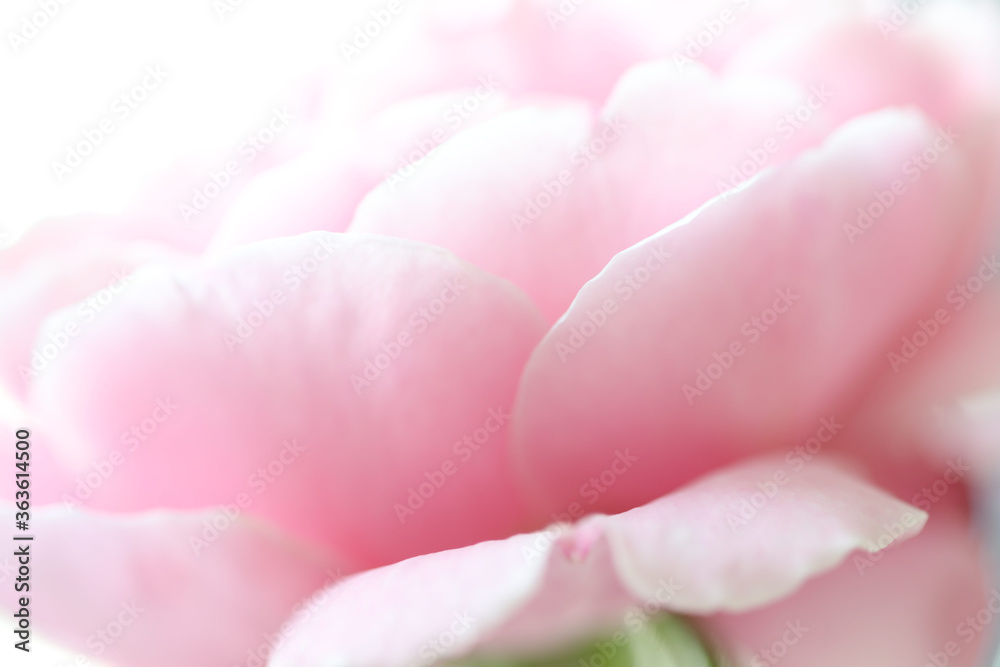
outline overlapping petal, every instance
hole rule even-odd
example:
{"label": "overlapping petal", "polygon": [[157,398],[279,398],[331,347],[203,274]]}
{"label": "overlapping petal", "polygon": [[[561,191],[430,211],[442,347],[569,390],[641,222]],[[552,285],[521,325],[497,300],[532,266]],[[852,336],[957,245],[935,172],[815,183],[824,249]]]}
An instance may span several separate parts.
{"label": "overlapping petal", "polygon": [[[41,422],[50,425],[63,462],[74,477],[105,463],[113,470],[86,501],[89,506],[128,512],[160,507],[194,509],[217,503],[236,503],[298,535],[344,551],[366,566],[512,533],[521,518],[507,462],[507,424],[516,384],[528,355],[543,333],[542,321],[528,300],[513,286],[460,261],[441,250],[397,240],[315,233],[248,246],[185,271],[156,266],[137,274],[119,306],[103,314],[32,383],[29,408]],[[59,328],[58,314],[47,325]]]}
{"label": "overlapping petal", "polygon": [[[831,128],[822,116],[823,97],[775,80],[721,80],[695,64],[679,71],[673,62],[662,61],[636,67],[625,75],[597,119],[581,104],[525,108],[466,132],[441,148],[434,162],[397,187],[381,186],[362,202],[350,230],[386,234],[442,245],[481,267],[514,282],[531,295],[551,322],[563,313],[583,283],[595,276],[614,254],[684,217],[706,200],[815,143]],[[790,124],[787,117],[802,107],[813,122]]]}
{"label": "overlapping petal", "polygon": [[706,625],[726,641],[737,666],[779,664],[789,667],[830,667],[847,664],[863,667],[908,667],[913,665],[940,664],[963,667],[984,664],[980,651],[993,631],[1000,608],[1000,593],[991,587],[984,573],[979,541],[970,533],[965,515],[953,507],[932,513],[924,531],[917,538],[875,554],[857,553],[834,571],[809,582],[796,594],[759,610],[734,615],[724,614],[709,618]]}
{"label": "overlapping petal", "polygon": [[956,124],[995,105],[1000,101],[997,77],[1000,72],[995,35],[1000,26],[1000,14],[992,3],[941,2],[932,6],[888,4],[874,11],[848,13],[833,20],[825,16],[797,22],[777,22],[741,48],[725,65],[725,71],[733,73],[781,76],[808,86],[826,86],[836,93],[829,103],[829,111],[842,121],[889,106],[916,105],[942,125]]}
{"label": "overlapping petal", "polygon": [[[322,608],[300,623],[274,658],[274,667],[322,665],[405,665],[422,658],[446,659],[472,653],[506,655],[542,654],[624,624],[627,615],[661,610],[700,614],[757,607],[784,596],[812,576],[828,570],[856,548],[876,549],[892,523],[901,529],[880,546],[910,537],[921,528],[926,516],[827,463],[817,462],[763,496],[758,483],[771,477],[775,462],[764,460],[726,470],[652,503],[616,516],[593,515],[577,525],[420,557],[358,575],[332,590]],[[755,514],[738,526],[732,518],[746,515],[748,505]]]}
{"label": "overlapping petal", "polygon": [[[182,262],[190,257],[171,251],[167,246],[153,242],[128,242],[90,237],[87,243],[78,238],[75,245],[58,249],[50,247],[43,252],[31,250],[33,235],[24,248],[15,245],[16,255],[6,258],[0,269],[0,319],[17,325],[0,328],[0,376],[5,391],[22,399],[32,379],[45,372],[52,360],[73,343],[77,335],[114,303],[119,294],[128,289],[131,275],[140,267],[153,262]],[[42,324],[51,313],[73,305],[72,315],[66,318],[61,329],[49,332],[49,337],[37,338]],[[74,220],[75,224],[88,229],[88,218]]]}
{"label": "overlapping petal", "polygon": [[[513,442],[530,492],[556,509],[579,497],[578,482],[605,468],[615,448],[627,442],[646,462],[628,485],[617,485],[600,500],[602,509],[619,511],[655,497],[716,466],[761,448],[791,448],[824,426],[820,420],[846,415],[889,342],[930,306],[986,223],[982,206],[988,184],[962,149],[915,110],[890,110],[854,121],[831,136],[822,148],[760,177],[741,191],[712,202],[685,221],[621,253],[582,292],[532,356],[519,391]],[[937,142],[939,158],[931,170],[919,171],[912,161]]]}
{"label": "overlapping petal", "polygon": [[[216,510],[185,513],[155,512],[120,517],[48,506],[33,513],[30,533],[35,539],[14,544],[29,551],[31,629],[89,657],[117,664],[171,667],[181,664],[204,667],[241,663],[253,652],[264,658],[280,637],[282,622],[318,589],[339,579],[347,570],[336,557],[307,548],[265,523]],[[19,607],[13,586],[5,586],[4,605],[12,614]],[[13,520],[12,505],[3,514]],[[17,558],[8,556],[5,565]]]}
{"label": "overlapping petal", "polygon": [[483,76],[483,81],[472,89],[418,98],[392,106],[353,132],[342,129],[320,139],[309,151],[286,164],[268,170],[249,183],[227,212],[212,242],[212,249],[216,251],[256,241],[314,231],[342,232],[349,225],[359,201],[383,179],[402,181],[422,165],[432,151],[458,132],[488,119],[508,105],[501,81]]}

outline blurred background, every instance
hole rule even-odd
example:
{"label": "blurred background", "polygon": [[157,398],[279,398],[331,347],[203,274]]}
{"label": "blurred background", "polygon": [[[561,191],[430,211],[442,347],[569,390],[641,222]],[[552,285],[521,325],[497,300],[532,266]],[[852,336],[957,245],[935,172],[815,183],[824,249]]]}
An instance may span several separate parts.
{"label": "blurred background", "polygon": [[[119,212],[150,178],[185,158],[212,160],[235,151],[248,134],[267,122],[275,106],[294,106],[301,122],[319,101],[300,92],[345,66],[338,45],[377,3],[370,0],[178,0],[170,3],[117,0],[9,0],[0,5],[0,24],[4,43],[0,53],[0,77],[5,102],[0,109],[0,245],[8,244],[27,225],[41,217],[85,211],[108,213]],[[114,121],[114,129],[79,166],[66,173],[52,163],[66,161],[68,147],[95,131],[105,117]],[[47,22],[34,18],[49,5]],[[148,94],[133,92],[136,86],[148,88]],[[283,133],[279,139],[287,143],[293,133]],[[148,67],[160,75],[150,79]]]}
{"label": "blurred background", "polygon": [[[307,141],[323,100],[323,83],[335,80],[346,66],[340,46],[383,0],[172,0],[168,2],[125,0],[5,0],[0,5],[0,92],[0,254],[32,222],[48,216],[85,212],[116,213],[124,210],[156,177],[181,168],[204,178],[225,156],[235,155],[248,136],[266,125],[279,108],[296,119],[266,150],[274,158],[297,151]],[[33,637],[30,657],[12,649],[9,639],[0,643],[0,666],[100,666],[96,658],[58,651]],[[69,148],[90,137],[95,149],[74,167]],[[0,619],[0,635],[11,637],[9,618]],[[0,567],[0,585],[10,585],[11,572]],[[250,171],[237,178],[250,179]]]}
{"label": "blurred background", "polygon": [[[236,153],[248,136],[267,124],[276,107],[287,107],[297,120],[276,138],[268,152],[290,151],[308,128],[309,118],[321,101],[307,91],[345,66],[338,45],[377,3],[369,0],[173,0],[166,2],[123,0],[6,0],[0,4],[0,96],[0,253],[31,222],[48,216],[84,212],[115,213],[124,209],[155,177],[181,163],[195,172],[217,168],[219,158]],[[0,664],[5,666],[100,665],[94,658],[58,651],[33,638],[31,656],[24,655],[5,640],[0,647]],[[105,118],[113,121],[113,130],[68,174],[52,163],[66,163],[68,147],[97,132]],[[12,637],[8,617],[0,621],[0,635]],[[10,572],[0,570],[0,585],[10,585]],[[53,14],[46,22],[35,18],[38,13]]]}

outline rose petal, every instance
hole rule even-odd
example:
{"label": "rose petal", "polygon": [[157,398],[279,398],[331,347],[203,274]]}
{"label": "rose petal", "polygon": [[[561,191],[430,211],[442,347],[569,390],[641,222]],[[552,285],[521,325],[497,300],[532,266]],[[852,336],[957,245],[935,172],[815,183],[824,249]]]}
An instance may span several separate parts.
{"label": "rose petal", "polygon": [[812,124],[798,131],[782,119],[809,99],[810,94],[776,81],[721,80],[695,64],[679,72],[674,62],[663,61],[636,67],[623,77],[598,120],[592,121],[588,109],[568,103],[520,110],[468,131],[442,147],[432,163],[397,187],[380,186],[362,202],[350,230],[385,234],[438,244],[491,272],[510,280],[529,293],[552,323],[564,312],[583,283],[595,276],[614,254],[684,217],[711,197],[816,142],[829,128],[818,112]]}
{"label": "rose petal", "polygon": [[[140,664],[152,667],[184,665],[211,667],[244,661],[248,652],[265,647],[297,603],[337,578],[344,566],[326,555],[314,553],[260,522],[241,517],[230,519],[219,510],[183,514],[160,512],[121,517],[44,507],[32,513],[30,534],[35,540],[14,543],[29,550],[31,562],[30,603],[33,629],[83,654],[119,664]],[[13,612],[18,594],[5,585],[5,607]],[[13,522],[13,508],[8,503],[3,514]]]}
{"label": "rose petal", "polygon": [[715,631],[737,655],[736,665],[752,666],[780,661],[782,667],[829,667],[847,665],[862,667],[909,667],[932,664],[966,667],[983,664],[984,656],[979,655],[985,633],[975,631],[975,616],[984,610],[994,618],[1000,597],[994,589],[987,606],[984,575],[977,541],[968,528],[967,517],[953,510],[938,512],[936,508],[921,536],[876,555],[857,554],[834,571],[807,583],[798,593],[765,608],[740,615],[725,614],[708,619],[708,627]]}
{"label": "rose petal", "polygon": [[[350,232],[378,233],[424,241],[450,249],[468,261],[509,280],[526,290],[551,321],[559,307],[546,292],[555,292],[568,304],[571,287],[599,268],[591,253],[579,253],[579,247],[589,245],[583,230],[575,229],[581,236],[577,243],[569,240],[567,225],[548,227],[532,237],[520,234],[510,219],[527,197],[534,197],[549,177],[558,189],[557,174],[568,167],[571,152],[589,137],[591,119],[589,110],[579,105],[567,105],[551,111],[529,108],[509,113],[494,121],[462,133],[440,149],[434,160],[395,189],[383,184],[361,203]],[[565,198],[556,201],[560,216],[568,220],[583,212],[582,202]]]}
{"label": "rose petal", "polygon": [[548,651],[617,625],[637,604],[687,613],[710,613],[724,609],[744,610],[781,598],[809,578],[834,566],[852,550],[867,546],[887,532],[886,524],[901,524],[895,539],[905,539],[918,530],[927,516],[819,460],[773,489],[743,526],[734,528],[731,515],[741,513],[760,491],[759,482],[772,479],[777,462],[764,460],[725,471],[648,505],[617,516],[593,516],[565,532],[542,532],[420,557],[355,576],[331,591],[323,607],[298,623],[287,644],[274,655],[273,667],[323,665],[407,665],[432,653],[439,660],[479,652],[505,655]]}
{"label": "rose petal", "polygon": [[1000,470],[1000,451],[996,437],[1000,405],[996,400],[1000,386],[1000,354],[996,342],[1000,336],[1000,284],[989,284],[977,293],[968,289],[968,281],[979,277],[974,269],[942,293],[939,301],[910,322],[908,329],[892,341],[879,361],[877,374],[839,441],[843,448],[853,451],[890,469],[898,469],[903,462],[912,467],[915,459],[922,459],[934,469],[942,469],[956,456],[966,457],[975,467],[977,476],[988,477],[990,471]]}
{"label": "rose petal", "polygon": [[[996,51],[1000,22],[996,8],[985,4],[943,2],[937,11],[907,15],[896,5],[890,4],[882,11],[872,14],[851,13],[836,20],[814,19],[806,23],[779,21],[747,44],[725,65],[728,73],[780,76],[809,87],[824,85],[837,93],[826,110],[841,121],[889,106],[916,105],[942,125],[955,124],[973,111],[980,112],[984,104],[995,105],[998,99]],[[969,5],[961,11],[953,5]]]}
{"label": "rose petal", "polygon": [[119,303],[78,337],[32,385],[30,409],[53,434],[73,475],[118,456],[122,461],[87,502],[95,508],[134,511],[155,507],[192,508],[250,498],[253,513],[271,519],[293,533],[329,545],[368,565],[512,533],[521,521],[506,458],[506,420],[525,358],[544,332],[542,322],[528,300],[513,287],[437,249],[397,240],[316,233],[251,245],[189,270],[172,272],[164,267],[141,272]]}
{"label": "rose petal", "polygon": [[349,225],[359,201],[377,184],[397,171],[420,167],[421,157],[449,139],[456,131],[473,126],[488,119],[508,103],[497,82],[488,81],[475,89],[419,98],[399,104],[381,113],[354,134],[342,132],[321,140],[310,151],[296,159],[267,171],[248,184],[228,210],[212,243],[212,249],[216,251],[260,240],[312,231],[342,232]]}
{"label": "rose petal", "polygon": [[[182,261],[186,256],[175,253],[158,243],[142,242],[122,242],[91,237],[71,248],[53,248],[13,263],[9,271],[0,271],[0,320],[17,324],[0,329],[0,380],[8,392],[22,399],[31,379],[45,372],[50,362],[72,343],[78,334],[113,304],[118,294],[128,288],[129,276],[139,267],[152,262],[162,261],[171,262]],[[72,314],[64,319],[64,328],[52,332],[52,338],[36,339],[43,321],[56,310],[73,305]],[[88,304],[87,298],[95,300]]]}
{"label": "rose petal", "polygon": [[[578,483],[603,469],[615,448],[627,443],[646,463],[626,485],[617,485],[601,498],[598,509],[616,511],[643,503],[712,468],[756,450],[791,446],[817,432],[822,420],[848,414],[882,348],[938,295],[971,237],[980,233],[984,184],[956,143],[915,184],[906,169],[910,159],[937,140],[934,128],[915,110],[890,110],[854,121],[830,137],[824,147],[762,176],[741,191],[712,202],[687,220],[621,253],[581,291],[573,305],[535,351],[522,379],[515,416],[514,445],[529,491],[550,509],[560,509],[579,497]],[[859,210],[887,194],[895,200],[866,230],[858,226]],[[895,179],[906,190],[898,196],[888,191]]]}
{"label": "rose petal", "polygon": [[512,95],[538,94],[579,96],[598,103],[604,99],[621,73],[631,65],[654,56],[650,40],[635,40],[633,26],[643,23],[639,12],[621,12],[620,3],[597,2],[574,13],[570,20],[559,23],[559,2],[528,0],[493,0],[477,3],[448,0],[441,2],[406,6],[375,39],[369,39],[359,48],[365,23],[375,19],[367,15],[364,22],[346,29],[337,47],[345,62],[344,75],[333,93],[332,106],[347,118],[364,118],[400,100],[439,91],[476,86],[481,77],[493,75],[501,80]]}

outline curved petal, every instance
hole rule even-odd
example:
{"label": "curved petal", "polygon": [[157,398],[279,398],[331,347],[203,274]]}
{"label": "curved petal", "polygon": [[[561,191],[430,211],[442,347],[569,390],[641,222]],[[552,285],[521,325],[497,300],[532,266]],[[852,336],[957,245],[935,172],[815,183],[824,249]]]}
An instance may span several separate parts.
{"label": "curved petal", "polygon": [[[529,237],[510,220],[527,198],[536,196],[548,179],[568,167],[574,148],[586,142],[590,131],[591,113],[584,105],[566,105],[552,111],[526,107],[459,135],[440,149],[435,159],[395,189],[384,183],[361,203],[349,231],[393,235],[443,246],[479,267],[510,280],[528,292],[549,319],[571,298],[570,291],[600,267],[592,252],[579,252],[581,246],[604,246],[603,239],[588,239],[585,230],[574,229],[580,240],[574,243],[565,225],[552,225]],[[566,197],[556,201],[557,218],[575,220],[584,211],[580,201]],[[547,291],[557,293],[563,303],[554,303]],[[554,178],[552,188],[563,188]]]}
{"label": "curved petal", "polygon": [[349,225],[359,201],[387,176],[391,182],[408,178],[412,171],[421,167],[428,154],[459,131],[487,120],[508,104],[501,82],[484,78],[484,82],[474,89],[419,98],[396,105],[378,115],[355,133],[341,131],[322,139],[305,154],[285,164],[266,171],[247,185],[229,208],[210,246],[216,251],[256,241],[314,231],[342,232]]}
{"label": "curved petal", "polygon": [[996,43],[1000,33],[1000,13],[989,3],[941,2],[938,7],[920,7],[916,15],[892,3],[874,14],[851,13],[836,20],[780,21],[748,43],[726,64],[725,71],[733,73],[779,76],[810,86],[824,85],[840,93],[830,101],[829,112],[842,121],[889,106],[916,105],[942,125],[956,124],[985,105],[995,106],[1000,99],[996,78],[1000,73]]}
{"label": "curved petal", "polygon": [[[890,110],[854,121],[830,136],[823,148],[764,174],[740,191],[712,202],[686,220],[616,256],[604,271],[582,289],[572,307],[536,349],[522,379],[515,414],[514,449],[529,492],[548,508],[561,508],[579,496],[578,483],[603,467],[615,448],[627,442],[647,463],[627,485],[617,485],[601,498],[599,509],[616,511],[643,503],[710,469],[752,451],[792,445],[824,428],[820,420],[847,414],[885,345],[935,298],[965,254],[969,239],[982,233],[985,179],[957,144],[944,151],[933,168],[912,179],[913,157],[944,138],[915,110]],[[878,219],[859,217],[867,206]]]}
{"label": "curved petal", "polygon": [[975,172],[989,184],[987,191],[992,193],[982,207],[987,224],[980,234],[971,237],[962,259],[957,263],[949,279],[931,295],[931,300],[884,346],[865,389],[850,412],[846,430],[838,436],[838,445],[859,453],[878,466],[891,468],[905,462],[912,467],[915,456],[937,469],[947,465],[949,458],[959,455],[970,457],[985,477],[1000,464],[1000,451],[989,432],[990,396],[1000,391],[1000,348],[996,345],[1000,328],[1000,198],[1000,115],[991,122],[965,131],[964,144],[977,164]]}
{"label": "curved petal", "polygon": [[[158,243],[142,242],[127,243],[91,237],[71,248],[52,248],[27,258],[9,271],[0,271],[0,321],[17,324],[0,328],[0,381],[11,395],[23,399],[32,378],[44,373],[51,361],[73,342],[77,335],[112,306],[119,294],[128,288],[130,277],[138,267],[157,261],[180,261],[187,256],[176,254]],[[41,325],[51,313],[71,305],[75,306],[72,316],[65,319],[63,329],[48,332],[50,337],[37,339]]]}
{"label": "curved petal", "polygon": [[180,238],[175,238],[170,230],[148,216],[137,215],[132,217],[90,214],[45,218],[34,223],[18,238],[14,244],[0,253],[0,277],[5,278],[12,276],[38,262],[56,263],[64,258],[85,258],[90,253],[106,253],[132,245],[147,247],[161,245],[184,252],[193,252],[197,249]]}
{"label": "curved petal", "polygon": [[539,94],[572,95],[600,103],[611,89],[620,74],[631,65],[654,56],[653,39],[635,40],[633,28],[643,22],[643,12],[621,11],[621,3],[599,1],[572,13],[570,20],[565,20],[566,8],[549,0],[492,0],[470,3],[459,0],[447,0],[435,3],[404,5],[375,39],[365,39],[365,23],[377,20],[375,15],[364,16],[364,21],[346,30],[336,45],[345,62],[342,80],[333,93],[332,106],[348,118],[364,118],[399,100],[439,91],[474,86],[481,77],[493,75],[501,80],[512,95]]}
{"label": "curved petal", "polygon": [[[635,67],[624,76],[596,121],[582,104],[539,105],[513,112],[462,134],[441,148],[434,162],[398,187],[380,186],[362,202],[350,230],[392,235],[437,244],[525,289],[552,322],[563,313],[583,283],[596,275],[614,254],[684,217],[711,197],[818,141],[831,127],[822,118],[823,98],[776,81],[721,80],[695,64],[679,72],[674,62],[662,61]],[[795,128],[783,119],[798,108],[806,109],[813,122]]]}
{"label": "curved petal", "polygon": [[344,551],[366,566],[512,533],[521,521],[507,462],[506,423],[521,368],[544,329],[529,301],[511,285],[461,262],[442,250],[395,240],[318,232],[249,246],[183,271],[154,267],[138,274],[118,305],[80,335],[32,385],[28,408],[54,436],[61,457],[73,474],[81,475],[102,464],[113,470],[85,502],[94,508],[133,511],[155,507],[196,508],[249,495],[253,512],[294,533]]}
{"label": "curved petal", "polygon": [[[343,562],[310,551],[262,523],[223,509],[183,514],[160,512],[120,517],[46,507],[33,513],[30,533],[35,540],[18,542],[13,546],[29,550],[31,567],[30,609],[33,629],[86,656],[119,664],[208,667],[245,661],[250,652],[261,651],[264,659],[288,615],[300,609],[306,597],[347,573]],[[4,606],[11,611],[19,608],[13,586],[4,586]],[[3,515],[13,520],[13,506],[6,505]]]}
{"label": "curved petal", "polygon": [[480,76],[493,74],[508,82],[512,95],[539,93],[575,96],[601,104],[621,74],[637,63],[662,58],[684,63],[699,62],[718,71],[753,38],[770,32],[774,24],[862,15],[874,21],[873,12],[890,8],[890,0],[796,0],[707,0],[697,3],[656,0],[492,0],[470,3],[459,0],[444,0],[423,5],[402,5],[395,15],[370,13],[341,34],[337,46],[343,58],[342,75],[332,97],[335,109],[348,117],[364,117],[400,99],[473,84]]}
{"label": "curved petal", "polygon": [[995,479],[1000,470],[1000,407],[1000,382],[995,382],[990,391],[963,397],[951,418],[947,431],[952,441],[957,440],[960,447],[979,463],[977,477],[983,480]]}
{"label": "curved petal", "polygon": [[[296,623],[288,642],[274,655],[273,667],[325,665],[406,665],[429,654],[441,660],[476,653],[516,655],[544,652],[621,625],[629,613],[659,609],[702,614],[727,609],[743,610],[771,602],[789,593],[805,580],[832,567],[855,548],[875,549],[918,532],[927,516],[826,463],[818,462],[762,494],[758,483],[773,479],[775,461],[760,461],[725,471],[648,505],[616,516],[594,515],[571,528],[555,526],[552,530],[420,557],[357,575],[333,590],[321,609]],[[735,528],[732,515],[748,516],[743,525]],[[896,523],[900,527],[886,543],[883,537]],[[387,600],[393,613],[385,613]]]}
{"label": "curved petal", "polygon": [[[738,665],[750,667],[779,663],[784,667],[829,667],[847,665],[862,667],[911,667],[917,665],[948,665],[952,667],[972,667],[986,662],[979,652],[985,638],[982,623],[1000,614],[1000,592],[988,593],[977,542],[968,529],[967,516],[951,510],[932,514],[925,530],[915,539],[876,555],[857,554],[835,571],[810,581],[794,595],[757,611],[735,615],[721,615],[708,620],[707,626],[729,645]],[[992,633],[995,628],[988,625],[986,632]]]}
{"label": "curved petal", "polygon": [[914,34],[913,39],[931,45],[937,56],[947,61],[951,68],[951,75],[955,80],[953,86],[961,101],[972,107],[979,106],[996,108],[1000,98],[1000,7],[987,0],[974,0],[968,1],[952,0],[930,5],[920,12],[913,24]]}
{"label": "curved petal", "polygon": [[294,92],[292,105],[273,108],[252,127],[247,127],[243,140],[226,149],[187,156],[166,168],[137,193],[124,212],[126,217],[143,217],[176,245],[202,253],[211,242],[231,205],[239,199],[244,188],[257,175],[293,160],[315,141],[320,131],[312,121],[315,114],[309,101],[311,84]]}
{"label": "curved petal", "polygon": [[986,254],[974,269],[948,287],[937,303],[912,320],[908,329],[892,341],[879,360],[879,371],[839,439],[840,444],[890,469],[918,458],[937,469],[945,468],[956,455],[966,457],[973,465],[976,478],[987,479],[1000,468],[1000,448],[996,436],[1000,405],[1000,351],[995,343],[1000,337],[1000,284],[984,283],[978,276],[1000,276],[1000,266],[994,253]]}

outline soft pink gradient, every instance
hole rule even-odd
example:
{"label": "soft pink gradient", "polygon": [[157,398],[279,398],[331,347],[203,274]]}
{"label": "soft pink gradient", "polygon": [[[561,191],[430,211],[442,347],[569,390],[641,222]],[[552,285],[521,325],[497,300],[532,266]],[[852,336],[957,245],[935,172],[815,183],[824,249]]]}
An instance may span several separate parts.
{"label": "soft pink gradient", "polygon": [[[191,189],[190,168],[177,166],[121,215],[42,220],[0,258],[0,317],[13,325],[0,330],[0,418],[7,429],[32,428],[34,527],[46,550],[37,562],[37,630],[77,651],[128,602],[146,609],[101,658],[122,665],[229,667],[278,636],[272,666],[406,665],[460,613],[480,619],[447,656],[553,651],[607,630],[635,603],[685,614],[745,666],[800,618],[811,630],[782,657],[782,666],[914,667],[957,637],[955,627],[986,604],[990,589],[966,498],[968,485],[1000,471],[999,278],[958,308],[952,290],[992,267],[1000,229],[1000,16],[989,4],[948,0],[922,10],[895,33],[881,34],[890,3],[763,0],[745,11],[694,63],[676,59],[707,19],[742,4],[592,0],[552,27],[556,0],[416,3],[357,63],[331,80],[309,144],[267,163],[185,232],[165,222],[164,203]],[[942,308],[948,317],[913,358],[895,369],[888,358]],[[896,178],[906,187],[863,234],[848,229]],[[129,281],[96,316],[81,323],[80,307],[124,270]],[[479,90],[484,79],[499,82],[470,117],[451,125],[447,111]],[[400,179],[400,159],[443,128],[433,152]],[[974,666],[982,632],[963,643],[951,665]],[[735,189],[732,174],[767,145],[765,157]],[[906,168],[937,141],[936,158],[916,176]],[[714,363],[728,367],[697,393],[699,373]],[[46,344],[60,348],[36,373],[27,371]],[[770,307],[781,314],[765,328],[745,327]],[[932,502],[919,494],[944,478],[947,495]],[[780,119],[805,107],[809,120],[783,126]],[[662,600],[657,588],[673,578],[680,588]],[[810,441],[823,451],[817,460],[801,454]],[[767,498],[745,517],[750,498]]]}

